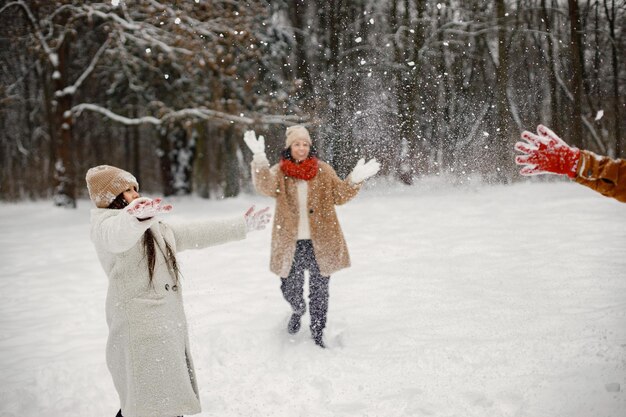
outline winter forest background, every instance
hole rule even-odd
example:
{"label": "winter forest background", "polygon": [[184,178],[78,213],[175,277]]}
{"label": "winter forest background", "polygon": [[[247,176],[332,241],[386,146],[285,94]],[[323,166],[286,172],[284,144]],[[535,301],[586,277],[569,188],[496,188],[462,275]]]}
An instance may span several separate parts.
{"label": "winter forest background", "polygon": [[625,0],[509,0],[477,1],[373,0],[171,1],[146,0],[76,1],[3,0],[0,4],[0,200],[53,197],[56,204],[75,208],[77,198],[85,196],[84,175],[89,166],[105,163],[122,167],[136,174],[144,190],[173,196],[194,193],[207,199],[235,196],[249,185],[248,161],[252,158],[241,139],[245,129],[265,135],[270,162],[276,162],[287,124],[307,123],[320,153],[343,177],[360,157],[376,157],[382,164],[383,174],[408,184],[425,175],[445,175],[458,182],[475,175],[489,182],[507,183],[517,179],[512,147],[521,130],[545,123],[573,145],[615,157],[624,157],[626,62],[623,25],[626,9]]}

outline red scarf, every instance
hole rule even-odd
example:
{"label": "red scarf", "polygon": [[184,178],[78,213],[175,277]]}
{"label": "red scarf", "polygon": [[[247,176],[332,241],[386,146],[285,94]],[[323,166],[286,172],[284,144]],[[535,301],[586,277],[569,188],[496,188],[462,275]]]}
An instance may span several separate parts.
{"label": "red scarf", "polygon": [[281,159],[280,163],[280,167],[284,174],[288,176],[307,181],[310,180],[316,176],[318,172],[318,159],[314,157],[310,157],[305,160],[299,163],[297,163],[287,159]]}

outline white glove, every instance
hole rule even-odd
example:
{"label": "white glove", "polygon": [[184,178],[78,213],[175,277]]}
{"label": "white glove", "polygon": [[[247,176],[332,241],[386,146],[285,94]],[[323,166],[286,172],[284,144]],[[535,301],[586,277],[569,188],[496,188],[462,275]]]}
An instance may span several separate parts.
{"label": "white glove", "polygon": [[351,181],[355,184],[359,184],[370,177],[376,174],[380,170],[380,165],[375,158],[365,163],[365,161],[362,157],[357,163],[350,176]]}
{"label": "white glove", "polygon": [[244,141],[249,148],[253,154],[265,153],[265,145],[263,136],[259,136],[258,141],[255,133],[253,130],[249,130],[244,133]]}
{"label": "white glove", "polygon": [[153,217],[161,213],[167,213],[171,211],[173,207],[170,205],[161,206],[162,199],[158,198],[153,200],[145,197],[141,197],[132,201],[125,210],[131,215],[141,220],[145,220]]}
{"label": "white glove", "polygon": [[271,214],[268,212],[270,208],[268,207],[258,211],[254,211],[255,207],[254,205],[248,209],[244,216],[246,223],[247,232],[253,231],[260,230],[264,229],[269,222],[271,218]]}

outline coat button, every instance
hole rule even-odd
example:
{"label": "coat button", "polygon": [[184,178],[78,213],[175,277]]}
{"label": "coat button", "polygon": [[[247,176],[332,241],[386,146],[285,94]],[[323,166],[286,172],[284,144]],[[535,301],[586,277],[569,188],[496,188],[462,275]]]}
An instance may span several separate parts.
{"label": "coat button", "polygon": [[309,211],[310,214],[313,214],[314,212],[313,208],[312,210],[311,208]]}
{"label": "coat button", "polygon": [[169,291],[169,287],[170,288],[169,284],[165,284],[165,290],[168,291]]}
{"label": "coat button", "polygon": [[172,290],[176,292],[177,290],[178,292],[178,287],[177,285],[173,285],[172,288]]}

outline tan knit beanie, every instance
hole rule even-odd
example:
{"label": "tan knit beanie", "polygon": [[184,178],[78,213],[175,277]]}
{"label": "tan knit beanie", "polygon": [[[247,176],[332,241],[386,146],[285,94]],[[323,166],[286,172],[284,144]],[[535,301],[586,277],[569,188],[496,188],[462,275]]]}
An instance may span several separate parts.
{"label": "tan knit beanie", "polygon": [[312,142],[308,130],[304,126],[300,125],[292,126],[286,129],[286,144],[285,148],[290,148],[293,143],[297,140],[302,140],[307,142],[312,146]]}
{"label": "tan knit beanie", "polygon": [[91,200],[95,203],[98,208],[107,208],[115,199],[118,195],[127,190],[130,186],[135,186],[138,192],[139,188],[136,178],[128,172],[112,166],[105,165],[101,165],[92,168],[87,171],[86,180]]}

